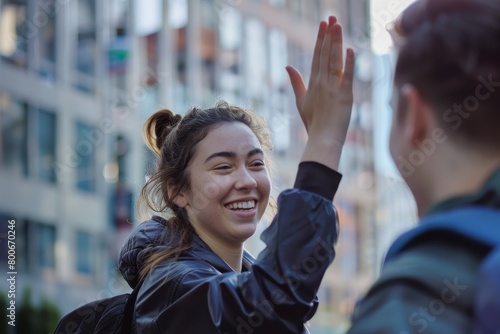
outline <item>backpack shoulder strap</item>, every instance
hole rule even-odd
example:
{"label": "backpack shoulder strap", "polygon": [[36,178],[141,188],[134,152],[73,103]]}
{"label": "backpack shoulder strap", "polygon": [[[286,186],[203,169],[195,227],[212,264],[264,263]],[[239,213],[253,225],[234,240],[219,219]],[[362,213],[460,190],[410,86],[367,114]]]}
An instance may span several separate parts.
{"label": "backpack shoulder strap", "polygon": [[481,264],[478,275],[478,286],[474,305],[475,315],[476,317],[474,333],[479,334],[495,333],[500,334],[500,248],[500,244],[492,250]]}
{"label": "backpack shoulder strap", "polygon": [[440,231],[457,235],[463,237],[487,247],[488,253],[482,261],[478,270],[476,294],[474,298],[474,334],[481,334],[493,333],[500,334],[500,215],[500,209],[476,206],[462,208],[428,216],[423,219],[417,227],[398,238],[388,251],[385,262],[389,261],[394,258],[418,238],[425,238],[426,235]]}
{"label": "backpack shoulder strap", "polygon": [[123,317],[123,321],[117,325],[120,328],[115,329],[114,333],[127,334],[133,334],[134,322],[134,311],[135,305],[139,291],[142,285],[143,281],[139,281],[138,283],[129,296],[127,300],[124,308]]}

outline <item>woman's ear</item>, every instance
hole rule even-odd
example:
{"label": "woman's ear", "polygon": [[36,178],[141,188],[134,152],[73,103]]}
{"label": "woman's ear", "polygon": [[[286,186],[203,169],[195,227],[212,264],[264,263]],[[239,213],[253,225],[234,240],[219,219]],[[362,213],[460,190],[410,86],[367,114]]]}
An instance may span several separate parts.
{"label": "woman's ear", "polygon": [[[168,198],[172,198],[172,202],[179,207],[182,208],[186,207],[189,203],[187,197],[184,192],[181,192],[177,193],[177,187],[174,186],[169,183],[167,186]],[[177,194],[177,195],[174,194],[178,193]]]}
{"label": "woman's ear", "polygon": [[426,101],[425,101],[416,87],[410,84],[406,84],[401,89],[401,95],[405,101],[406,109],[406,118],[404,126],[405,128],[405,136],[409,141],[412,146],[417,146],[427,138],[432,125],[432,111]]}

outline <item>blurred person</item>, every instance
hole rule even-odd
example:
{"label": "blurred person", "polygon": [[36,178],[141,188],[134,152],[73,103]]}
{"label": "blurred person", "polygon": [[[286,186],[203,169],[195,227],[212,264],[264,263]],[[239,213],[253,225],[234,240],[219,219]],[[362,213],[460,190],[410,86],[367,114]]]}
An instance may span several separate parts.
{"label": "blurred person", "polygon": [[[408,7],[396,22],[392,31],[398,50],[393,92],[394,112],[390,140],[390,152],[399,170],[414,196],[421,221],[419,226],[403,235],[392,245],[386,257],[380,277],[356,307],[349,333],[500,333],[500,260],[500,95],[500,2],[495,0],[418,0]],[[488,268],[490,275],[480,274]]]}
{"label": "blurred person", "polygon": [[267,163],[270,146],[268,130],[262,120],[252,112],[222,102],[209,109],[192,108],[183,117],[168,110],[161,110],[152,115],[145,124],[145,140],[157,157],[157,168],[142,190],[142,202],[158,214],[172,213],[169,219],[154,216],[136,229],[122,249],[119,269],[132,288],[141,284],[134,312],[135,331],[139,333],[307,333],[305,323],[314,315],[318,304],[316,293],[325,271],[335,255],[333,246],[338,234],[338,221],[332,201],[341,178],[337,169],[350,118],[353,100],[352,89],[354,54],[349,48],[344,63],[342,29],[334,17],[320,24],[311,69],[311,77],[307,91],[298,73],[292,66],[287,68],[295,87],[302,85],[297,94],[299,112],[309,136],[298,170],[294,188],[280,193],[276,217],[261,237],[268,246],[255,261],[244,249],[244,242],[253,234],[268,205],[271,187]]}

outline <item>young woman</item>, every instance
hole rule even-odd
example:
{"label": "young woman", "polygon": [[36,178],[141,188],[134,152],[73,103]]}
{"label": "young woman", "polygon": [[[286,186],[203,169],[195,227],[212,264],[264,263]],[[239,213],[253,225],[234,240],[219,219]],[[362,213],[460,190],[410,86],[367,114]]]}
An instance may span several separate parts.
{"label": "young woman", "polygon": [[269,203],[271,185],[266,163],[270,143],[267,129],[261,119],[251,112],[223,103],[209,109],[192,109],[182,117],[167,110],[161,110],[150,117],[145,126],[145,140],[158,157],[157,169],[143,188],[142,201],[156,212],[170,212],[172,216],[167,220],[156,216],[139,226],[123,248],[119,266],[123,275],[132,287],[142,283],[135,308],[135,332],[140,333],[306,333],[305,324],[314,314],[318,304],[316,293],[324,273],[334,257],[334,245],[338,231],[338,222],[332,201],[341,177],[336,171],[345,139],[352,106],[352,85],[354,58],[352,50],[348,49],[345,64],[343,58],[342,28],[332,16],[328,21],[320,23],[312,64],[311,77],[307,89],[298,72],[292,66],[287,68],[295,94],[300,115],[310,136],[299,167],[294,187],[281,193],[275,218],[262,237],[268,246],[255,260],[243,249],[244,243],[254,232]]}

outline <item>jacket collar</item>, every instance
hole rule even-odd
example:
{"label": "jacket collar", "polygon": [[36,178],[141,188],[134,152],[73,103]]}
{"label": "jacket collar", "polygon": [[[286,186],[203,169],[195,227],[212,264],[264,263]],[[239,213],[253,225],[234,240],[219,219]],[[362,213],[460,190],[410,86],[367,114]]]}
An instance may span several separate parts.
{"label": "jacket collar", "polygon": [[[229,272],[233,272],[232,268],[227,265],[225,261],[224,261],[214,252],[211,249],[197,234],[195,234],[191,243],[191,247],[188,251],[197,257],[211,264],[215,268],[222,273]],[[250,254],[245,249],[243,253],[242,264],[242,272],[249,271],[251,266],[256,259]]]}
{"label": "jacket collar", "polygon": [[472,194],[450,198],[440,202],[430,208],[425,215],[425,216],[461,207],[473,205],[486,206],[500,208],[500,168],[497,168],[483,185],[479,191],[473,194]]}

